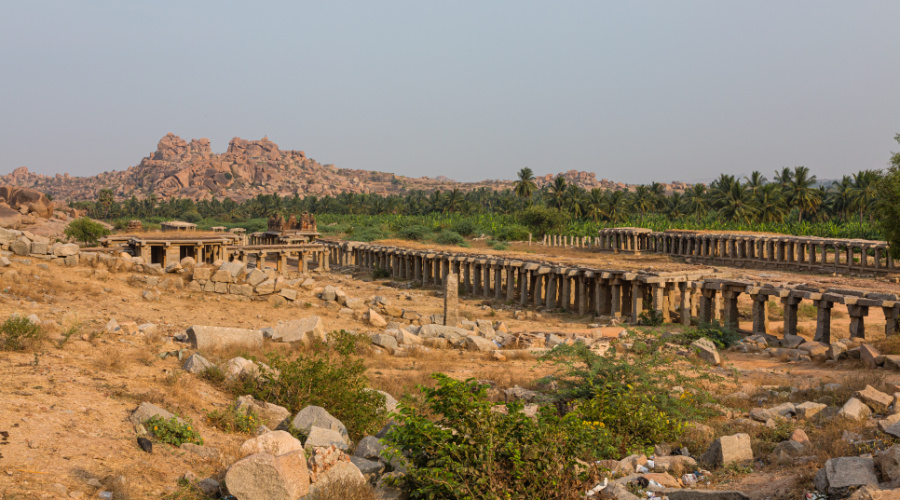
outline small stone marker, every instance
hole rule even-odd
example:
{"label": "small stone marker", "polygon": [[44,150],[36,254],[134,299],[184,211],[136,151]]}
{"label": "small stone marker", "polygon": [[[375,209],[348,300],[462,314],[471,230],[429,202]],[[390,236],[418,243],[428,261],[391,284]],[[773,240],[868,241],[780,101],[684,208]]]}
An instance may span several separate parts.
{"label": "small stone marker", "polygon": [[444,312],[443,317],[445,326],[450,326],[455,327],[459,324],[458,303],[458,276],[454,273],[449,273],[444,280]]}

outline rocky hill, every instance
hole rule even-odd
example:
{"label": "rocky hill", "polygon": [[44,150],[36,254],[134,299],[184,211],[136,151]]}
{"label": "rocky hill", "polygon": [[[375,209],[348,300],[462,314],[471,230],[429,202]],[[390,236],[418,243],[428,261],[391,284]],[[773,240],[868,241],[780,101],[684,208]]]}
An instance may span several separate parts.
{"label": "rocky hill", "polygon": [[[161,199],[177,197],[200,199],[229,197],[239,202],[261,194],[333,196],[344,193],[402,194],[411,190],[461,189],[466,191],[483,187],[499,190],[513,187],[513,180],[489,180],[468,183],[456,182],[443,176],[412,178],[385,172],[336,168],[332,165],[324,165],[309,157],[302,151],[282,150],[266,137],[255,142],[235,137],[230,141],[227,151],[221,154],[212,153],[209,139],[193,139],[188,142],[170,132],[160,140],[155,151],[141,160],[139,164],[122,171],[105,172],[91,177],[72,177],[67,173],[50,176],[29,172],[26,166],[0,177],[0,183],[36,189],[63,200],[94,200],[101,189],[112,189],[117,198],[144,197],[152,194]],[[570,170],[559,174],[587,189],[630,189],[629,185],[596,178],[593,172]],[[551,182],[556,174],[546,174],[535,179],[538,186]],[[682,183],[665,184],[667,191],[683,191],[686,185]]]}

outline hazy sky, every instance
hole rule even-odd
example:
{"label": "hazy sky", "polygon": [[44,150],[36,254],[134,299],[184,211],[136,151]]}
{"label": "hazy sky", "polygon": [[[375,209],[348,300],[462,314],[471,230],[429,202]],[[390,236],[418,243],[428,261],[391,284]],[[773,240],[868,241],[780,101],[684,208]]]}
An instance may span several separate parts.
{"label": "hazy sky", "polygon": [[745,174],[758,169],[771,178],[774,169],[804,164],[822,179],[866,168],[884,168],[900,131],[900,1],[642,1],[638,2],[418,1],[399,2],[57,1],[28,0],[0,5],[0,174],[23,165],[36,172],[87,175],[136,165],[168,131],[188,139],[208,136],[214,152],[224,152],[232,136],[255,140],[266,135],[283,149],[300,149],[321,162],[349,168],[381,170],[410,176],[443,175],[460,180],[511,178],[525,165],[540,175],[575,169],[596,172],[598,177],[633,183],[711,178],[721,172]]}

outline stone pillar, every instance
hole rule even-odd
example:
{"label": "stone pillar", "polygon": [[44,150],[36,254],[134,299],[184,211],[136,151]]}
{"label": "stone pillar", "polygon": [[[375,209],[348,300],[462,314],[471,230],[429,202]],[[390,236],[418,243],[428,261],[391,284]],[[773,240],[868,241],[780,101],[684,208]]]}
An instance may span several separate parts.
{"label": "stone pillar", "polygon": [[885,327],[885,336],[891,336],[898,333],[898,313],[900,313],[900,306],[896,305],[891,307],[882,307],[886,322]]}
{"label": "stone pillar", "polygon": [[850,326],[850,338],[865,338],[865,317],[867,316],[869,307],[867,306],[853,305],[847,305],[848,311],[851,319]]}
{"label": "stone pillar", "polygon": [[699,308],[699,318],[700,322],[708,324],[712,323],[715,315],[714,312],[716,300],[716,290],[704,288],[701,289]]}
{"label": "stone pillar", "polygon": [[633,280],[631,288],[631,300],[632,304],[631,311],[631,320],[633,323],[637,323],[638,319],[644,308],[643,306],[644,284]]}
{"label": "stone pillar", "polygon": [[470,267],[472,271],[473,279],[473,285],[472,292],[475,296],[482,292],[482,265],[478,263],[471,263]]}
{"label": "stone pillar", "polygon": [[681,292],[681,306],[678,311],[681,315],[681,324],[687,326],[691,326],[691,303],[694,294],[690,283],[686,282],[678,283],[678,291]]}
{"label": "stone pillar", "polygon": [[827,344],[831,343],[831,310],[834,304],[829,300],[814,300],[813,302],[817,309],[817,320],[814,341],[821,342]]}
{"label": "stone pillar", "polygon": [[734,329],[735,331],[739,331],[738,298],[741,292],[731,289],[722,290],[722,295],[724,303],[724,315],[723,322],[725,327]]}
{"label": "stone pillar", "polygon": [[569,311],[571,308],[571,279],[564,273],[560,277],[560,308],[564,311]]}
{"label": "stone pillar", "polygon": [[505,270],[506,274],[506,285],[507,287],[506,292],[507,296],[506,297],[508,302],[513,302],[515,298],[516,284],[516,276],[517,272],[516,269],[511,266],[506,266]]}
{"label": "stone pillar", "polygon": [[530,283],[531,279],[529,275],[529,271],[520,268],[518,279],[519,277],[520,299],[520,305],[525,306],[528,301],[528,287]]}
{"label": "stone pillar", "polygon": [[446,276],[443,283],[444,293],[444,307],[443,320],[445,326],[457,327],[459,323],[458,302],[458,298],[459,280],[456,274],[451,273]]}
{"label": "stone pillar", "polygon": [[[280,275],[285,273],[287,257],[284,252],[279,252],[276,263],[276,270]],[[321,269],[321,264],[320,267]]]}
{"label": "stone pillar", "polygon": [[752,311],[753,333],[758,334],[766,334],[769,328],[768,310],[769,302],[769,296],[762,294],[751,294],[751,298],[753,302]]}
{"label": "stone pillar", "polygon": [[492,266],[490,262],[485,262],[487,263],[482,264],[483,278],[482,289],[483,287],[483,295],[486,299],[490,298],[493,292],[491,285]]}
{"label": "stone pillar", "polygon": [[789,295],[781,298],[784,311],[784,335],[797,335],[797,312],[799,303],[802,301],[802,298]]}
{"label": "stone pillar", "polygon": [[597,278],[597,293],[598,315],[610,315],[612,308],[611,300],[612,296],[611,288],[608,281]]}
{"label": "stone pillar", "polygon": [[540,274],[536,271],[533,275],[532,280],[533,295],[532,296],[533,302],[533,306],[535,309],[540,308],[543,302],[542,292],[543,290],[543,283],[545,279],[545,275]]}
{"label": "stone pillar", "polygon": [[413,255],[413,280],[417,282],[423,282],[422,257],[418,255]]}
{"label": "stone pillar", "polygon": [[502,263],[498,262],[493,266],[494,276],[494,298],[498,301],[502,299],[502,288],[503,268]]}
{"label": "stone pillar", "polygon": [[585,291],[585,278],[583,274],[576,275],[576,293],[577,311],[579,315],[587,315],[587,299]]}
{"label": "stone pillar", "polygon": [[546,300],[545,307],[549,309],[555,309],[557,306],[557,282],[558,278],[556,273],[554,269],[547,277],[547,281]]}
{"label": "stone pillar", "polygon": [[665,287],[665,283],[655,283],[651,285],[651,309],[661,315],[661,317],[668,315],[667,307],[664,305]]}
{"label": "stone pillar", "polygon": [[609,315],[614,318],[622,318],[622,286],[620,280],[615,279],[610,281],[610,310]]}

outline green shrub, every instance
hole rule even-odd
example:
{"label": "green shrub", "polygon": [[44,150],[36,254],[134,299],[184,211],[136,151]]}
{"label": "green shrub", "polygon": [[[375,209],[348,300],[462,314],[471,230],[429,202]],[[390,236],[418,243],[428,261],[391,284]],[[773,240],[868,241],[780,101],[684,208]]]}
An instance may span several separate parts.
{"label": "green shrub", "polygon": [[700,323],[697,325],[686,329],[679,335],[672,339],[684,344],[689,344],[694,341],[701,338],[706,338],[710,340],[720,349],[724,349],[733,346],[742,339],[742,335],[732,328],[720,324],[715,320],[711,323]]}
{"label": "green shrub", "polygon": [[180,421],[177,417],[173,417],[167,420],[157,416],[152,416],[144,425],[147,429],[158,441],[170,444],[177,447],[184,443],[193,443],[202,445],[203,441],[199,434],[194,428],[190,419],[185,418]]}
{"label": "green shrub", "polygon": [[225,432],[236,433],[251,434],[262,424],[257,414],[250,409],[241,412],[235,404],[230,406],[225,411],[214,410],[207,413],[206,417],[210,424],[214,427]]}
{"label": "green shrub", "polygon": [[277,375],[240,379],[232,388],[232,392],[252,395],[258,399],[283,406],[294,413],[309,405],[321,406],[344,423],[353,441],[378,431],[385,422],[384,395],[367,389],[366,367],[357,353],[360,341],[357,335],[342,330],[328,334],[328,342],[315,342],[304,351],[298,353],[296,359],[290,360],[277,353],[267,354],[267,363]]}
{"label": "green shrub", "polygon": [[639,324],[645,326],[661,326],[664,322],[663,316],[661,312],[654,309],[650,309],[650,310],[640,313],[638,320]]}
{"label": "green shrub", "polygon": [[437,243],[449,245],[457,245],[461,246],[465,244],[465,239],[461,235],[456,232],[449,230],[444,230],[438,234],[435,240]]}
{"label": "green shrub", "polygon": [[397,233],[399,237],[408,240],[417,241],[421,241],[425,239],[429,232],[428,228],[418,225],[415,225],[402,228]]}
{"label": "green shrub", "polygon": [[17,315],[11,315],[0,327],[0,350],[15,351],[22,351],[40,344],[44,337],[44,332],[41,326],[33,323],[27,318]]}
{"label": "green shrub", "polygon": [[[612,443],[622,454],[643,449],[660,441],[672,439],[680,434],[686,421],[704,418],[712,413],[702,405],[712,399],[701,387],[698,379],[710,379],[710,375],[689,376],[676,366],[674,357],[661,351],[662,341],[632,332],[632,350],[621,350],[620,345],[614,345],[601,356],[582,344],[558,346],[542,358],[563,368],[563,375],[545,378],[544,382],[555,380],[558,384],[558,402],[572,405],[585,421],[601,423],[613,435]],[[670,387],[680,385],[690,391],[678,394],[670,392]]]}
{"label": "green shrub", "polygon": [[463,236],[470,236],[477,231],[477,227],[475,223],[467,219],[463,219],[453,224],[449,229]]}
{"label": "green shrub", "polygon": [[492,249],[497,250],[506,250],[510,247],[507,243],[503,241],[491,240],[488,244]]}
{"label": "green shrub", "polygon": [[371,242],[371,241],[387,239],[389,234],[379,227],[365,227],[356,229],[350,233],[348,235],[345,239],[349,241]]}
{"label": "green shrub", "polygon": [[435,374],[436,388],[419,387],[424,397],[425,409],[417,410],[402,403],[397,421],[400,425],[392,427],[386,439],[391,445],[386,453],[388,457],[407,461],[407,471],[397,484],[408,493],[410,499],[481,498],[510,498],[510,492],[515,492],[515,498],[566,499],[583,498],[583,492],[596,484],[596,468],[578,460],[591,462],[611,456],[614,451],[609,445],[609,432],[602,428],[586,424],[573,413],[560,418],[554,408],[543,407],[533,419],[522,413],[522,403],[510,403],[506,405],[507,414],[493,411],[494,404],[487,398],[486,387],[473,379],[459,381],[442,374]]}
{"label": "green shrub", "polygon": [[556,232],[565,227],[569,217],[564,213],[557,209],[534,205],[520,212],[519,220],[537,236],[541,237],[552,232]]}
{"label": "green shrub", "polygon": [[516,224],[512,225],[502,225],[493,232],[493,237],[498,240],[503,241],[527,241],[530,231],[527,227]]}
{"label": "green shrub", "polygon": [[94,221],[87,217],[83,217],[71,222],[65,229],[64,233],[67,237],[86,244],[93,245],[97,244],[99,238],[103,237],[111,233],[106,227],[101,224]]}
{"label": "green shrub", "polygon": [[373,270],[373,279],[377,280],[378,279],[386,279],[391,277],[390,272],[386,269],[375,263]]}

